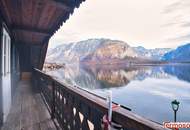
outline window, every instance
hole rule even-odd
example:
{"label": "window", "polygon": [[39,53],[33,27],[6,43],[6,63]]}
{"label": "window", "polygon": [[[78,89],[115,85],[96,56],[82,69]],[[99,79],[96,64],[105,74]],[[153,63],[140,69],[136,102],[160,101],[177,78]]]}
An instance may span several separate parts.
{"label": "window", "polygon": [[3,29],[3,36],[2,40],[3,38],[2,45],[2,73],[5,77],[9,72],[10,74],[10,58],[11,54],[10,56],[11,42],[10,37],[8,33],[4,27]]}

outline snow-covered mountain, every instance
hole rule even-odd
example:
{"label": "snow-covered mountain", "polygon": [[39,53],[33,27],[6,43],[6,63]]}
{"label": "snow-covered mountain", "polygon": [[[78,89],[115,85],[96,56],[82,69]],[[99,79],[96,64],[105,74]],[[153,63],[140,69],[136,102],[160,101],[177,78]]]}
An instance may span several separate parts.
{"label": "snow-covered mountain", "polygon": [[87,40],[74,43],[64,44],[61,45],[56,47],[56,48],[48,50],[46,60],[48,62],[57,62],[61,63],[64,62],[68,63],[77,62],[79,61],[88,55],[92,53],[98,48],[104,44],[105,44],[106,39],[91,39]]}
{"label": "snow-covered mountain", "polygon": [[159,48],[151,49],[147,49],[141,46],[137,46],[139,47],[133,47],[136,52],[137,53],[139,57],[145,57],[150,59],[159,60],[164,56],[164,54],[172,50],[173,49],[167,48]]}
{"label": "snow-covered mountain", "polygon": [[190,43],[188,43],[188,44],[180,46],[178,48],[167,53],[162,57],[162,60],[168,61],[181,62],[190,62]]}
{"label": "snow-covered mountain", "polygon": [[134,51],[134,49],[129,46],[126,42],[115,40],[111,40],[107,39],[102,45],[97,48],[96,49],[96,50],[87,56],[80,60],[81,62],[97,64],[108,64],[119,63],[123,62],[128,59],[129,62],[129,58],[135,59],[138,58],[138,54]]}
{"label": "snow-covered mountain", "polygon": [[144,59],[159,60],[164,54],[170,50],[170,49],[165,48],[161,49],[146,49],[143,47],[132,47],[130,46],[125,42],[117,40],[103,39],[89,39],[87,40],[74,43],[60,45],[53,49],[48,50],[46,60],[46,62],[61,63],[79,63],[80,61],[85,62],[101,62],[105,61],[110,62],[112,61],[117,62],[120,60],[124,60],[131,59],[135,60]]}

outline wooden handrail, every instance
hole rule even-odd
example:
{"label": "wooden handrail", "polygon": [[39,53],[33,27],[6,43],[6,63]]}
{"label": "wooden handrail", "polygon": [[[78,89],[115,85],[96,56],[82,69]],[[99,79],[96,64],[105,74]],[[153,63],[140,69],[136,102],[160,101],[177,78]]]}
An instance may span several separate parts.
{"label": "wooden handrail", "polygon": [[[53,113],[54,117],[56,118],[63,128],[66,128],[68,124],[69,127],[87,129],[87,126],[85,126],[88,122],[89,121],[94,125],[94,129],[98,129],[97,130],[101,128],[101,121],[102,117],[106,114],[108,110],[107,105],[105,99],[99,97],[94,94],[92,94],[77,87],[67,85],[63,83],[62,83],[53,77],[44,73],[45,72],[35,69],[33,74],[35,80],[39,80],[37,85],[41,91],[40,91],[45,98],[51,108],[52,104],[51,104],[53,100],[55,103],[54,110],[55,114]],[[123,129],[136,130],[167,130],[162,125],[146,119],[122,107],[119,107],[113,111],[113,115],[112,120],[123,127]],[[83,116],[83,123],[78,120],[80,114],[84,115]],[[75,123],[80,123],[75,126],[72,125],[73,121],[71,120],[75,120]],[[68,118],[64,113],[70,114]],[[51,99],[53,98],[53,94],[55,99]],[[74,112],[75,109],[75,114]]]}

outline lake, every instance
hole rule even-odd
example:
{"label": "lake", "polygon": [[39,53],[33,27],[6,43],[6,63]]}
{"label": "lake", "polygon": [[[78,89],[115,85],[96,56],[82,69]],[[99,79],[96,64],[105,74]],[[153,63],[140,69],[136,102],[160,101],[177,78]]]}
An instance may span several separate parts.
{"label": "lake", "polygon": [[133,112],[146,118],[160,123],[174,120],[174,113],[172,109],[171,102],[176,99],[181,102],[177,114],[177,121],[181,121],[185,122],[190,121],[190,65],[186,64],[181,64],[177,65],[150,66],[124,66],[120,65],[114,66],[109,65],[88,67],[80,66],[71,66],[57,70],[46,72],[69,84],[76,85],[96,94],[105,97],[110,89],[113,94],[113,101],[130,108]]}

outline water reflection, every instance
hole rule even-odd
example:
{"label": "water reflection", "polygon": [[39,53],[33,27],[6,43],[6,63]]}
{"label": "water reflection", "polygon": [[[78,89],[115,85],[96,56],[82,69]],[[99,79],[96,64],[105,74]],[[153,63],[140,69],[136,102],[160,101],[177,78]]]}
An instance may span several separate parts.
{"label": "water reflection", "polygon": [[177,66],[165,66],[164,69],[165,73],[167,73],[171,75],[176,76],[178,79],[183,80],[189,82],[190,82],[190,66],[188,65],[179,65]]}
{"label": "water reflection", "polygon": [[132,111],[138,114],[147,118],[161,123],[165,121],[173,121],[173,111],[171,108],[171,103],[174,99],[178,99],[180,102],[180,108],[178,111],[178,121],[190,121],[190,87],[190,66],[186,65],[174,66],[165,65],[167,66],[135,66],[131,67],[121,66],[94,66],[88,67],[80,66],[72,66],[56,71],[49,71],[48,73],[55,76],[60,79],[68,83],[73,85],[77,85],[95,93],[102,96],[106,95],[107,90],[112,90],[113,94],[113,100],[118,103],[126,106],[132,109]]}
{"label": "water reflection", "polygon": [[162,68],[164,67],[158,67],[142,66],[130,67],[120,66],[119,68],[115,66],[99,66],[93,67],[87,66],[89,67],[79,66],[68,66],[64,69],[60,69],[55,71],[48,71],[49,74],[53,75],[58,78],[63,80],[68,83],[73,85],[77,85],[84,88],[93,89],[107,88],[116,87],[120,87],[125,86],[130,83],[130,81],[134,80],[138,80],[140,81],[144,80],[148,77],[157,78],[161,79],[161,78],[165,79],[170,77],[172,76],[167,73],[165,73],[165,69]]}

